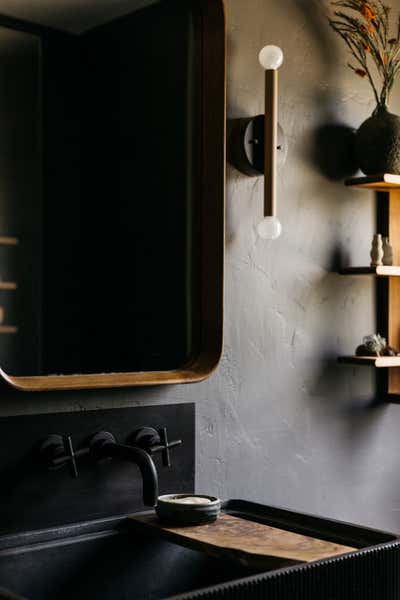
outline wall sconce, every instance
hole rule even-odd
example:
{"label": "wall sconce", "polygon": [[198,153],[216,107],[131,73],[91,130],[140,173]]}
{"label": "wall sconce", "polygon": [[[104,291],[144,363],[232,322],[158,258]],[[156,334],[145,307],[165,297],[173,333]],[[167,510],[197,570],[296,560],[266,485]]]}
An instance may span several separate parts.
{"label": "wall sconce", "polygon": [[265,70],[265,114],[250,118],[236,120],[232,130],[230,158],[235,167],[243,173],[249,176],[258,176],[264,173],[264,219],[258,224],[257,229],[258,234],[261,238],[275,240],[281,235],[282,227],[277,215],[277,181],[278,149],[281,155],[281,162],[284,162],[286,155],[286,146],[282,130],[278,127],[278,70],[283,63],[284,58],[282,50],[276,46],[271,45],[263,48],[259,55],[259,62]]}

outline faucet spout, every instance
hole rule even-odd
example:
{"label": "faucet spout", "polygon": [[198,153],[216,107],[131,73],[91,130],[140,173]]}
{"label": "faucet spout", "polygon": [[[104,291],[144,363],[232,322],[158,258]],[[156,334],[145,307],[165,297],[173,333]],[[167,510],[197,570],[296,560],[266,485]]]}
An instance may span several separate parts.
{"label": "faucet spout", "polygon": [[156,506],[158,497],[158,474],[153,460],[149,454],[144,450],[135,446],[130,446],[117,443],[113,435],[107,432],[100,432],[93,437],[91,443],[91,451],[96,460],[100,460],[106,458],[117,458],[131,462],[138,466],[142,476],[143,484],[143,503],[147,506],[152,507]]}

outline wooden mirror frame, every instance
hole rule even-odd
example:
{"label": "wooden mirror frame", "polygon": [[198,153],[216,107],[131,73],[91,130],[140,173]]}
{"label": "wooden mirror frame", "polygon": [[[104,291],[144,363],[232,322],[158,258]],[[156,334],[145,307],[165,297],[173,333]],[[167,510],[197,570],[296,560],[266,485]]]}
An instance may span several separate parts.
{"label": "wooden mirror frame", "polygon": [[[225,152],[226,120],[226,21],[224,0],[195,0],[194,5],[199,16],[196,34],[200,37],[202,50],[201,63],[201,115],[202,121],[200,198],[201,244],[200,291],[201,305],[200,342],[198,354],[187,364],[176,370],[101,374],[45,376],[12,376],[0,368],[0,379],[18,391],[42,391],[114,388],[168,384],[194,383],[206,379],[218,366],[223,351],[223,305],[225,229],[225,171],[226,167]],[[41,32],[41,27],[29,26],[30,32]],[[8,25],[14,27],[14,21],[10,18]],[[19,29],[27,30],[22,23]]]}

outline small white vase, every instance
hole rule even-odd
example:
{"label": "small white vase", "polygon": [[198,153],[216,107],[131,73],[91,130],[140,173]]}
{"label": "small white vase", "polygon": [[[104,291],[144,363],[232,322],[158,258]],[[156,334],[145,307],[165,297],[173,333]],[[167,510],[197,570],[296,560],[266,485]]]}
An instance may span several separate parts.
{"label": "small white vase", "polygon": [[370,255],[371,257],[371,267],[383,266],[383,256],[384,256],[382,234],[375,234],[372,242],[372,246]]}
{"label": "small white vase", "polygon": [[393,264],[393,249],[391,245],[388,237],[384,237],[383,240],[383,250],[384,254],[383,259],[383,265],[388,266],[392,266]]}

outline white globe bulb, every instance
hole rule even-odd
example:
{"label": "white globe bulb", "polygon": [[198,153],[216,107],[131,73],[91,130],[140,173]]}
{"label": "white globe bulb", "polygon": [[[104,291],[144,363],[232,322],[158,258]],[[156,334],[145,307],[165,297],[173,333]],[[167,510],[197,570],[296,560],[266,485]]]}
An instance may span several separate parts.
{"label": "white globe bulb", "polygon": [[259,61],[262,67],[266,70],[276,70],[280,68],[284,60],[284,56],[282,50],[278,46],[270,45],[264,47],[261,51],[259,55]]}
{"label": "white globe bulb", "polygon": [[267,217],[258,224],[257,228],[257,232],[260,238],[268,240],[274,240],[280,237],[282,230],[282,225],[277,217]]}

